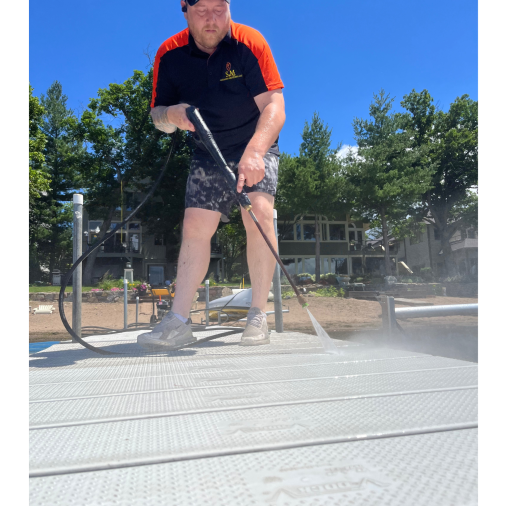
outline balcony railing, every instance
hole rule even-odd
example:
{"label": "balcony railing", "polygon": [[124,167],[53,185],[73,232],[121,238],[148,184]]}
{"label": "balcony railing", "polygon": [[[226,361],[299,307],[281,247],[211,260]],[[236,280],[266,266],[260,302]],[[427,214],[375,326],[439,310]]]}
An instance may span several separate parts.
{"label": "balcony railing", "polygon": [[110,244],[104,243],[100,249],[100,251],[101,251],[105,253],[140,253],[140,247],[135,247],[131,245],[126,247],[123,246],[119,244]]}
{"label": "balcony railing", "polygon": [[212,243],[211,246],[211,254],[221,255],[222,253],[221,245],[220,247],[218,244]]}
{"label": "balcony railing", "polygon": [[[375,253],[377,254],[384,253],[384,251],[380,245],[374,247],[370,246],[363,242],[356,242],[353,244],[349,244],[349,253],[355,252],[363,254],[368,254]],[[398,248],[396,244],[389,246],[389,253],[394,254],[398,253]]]}

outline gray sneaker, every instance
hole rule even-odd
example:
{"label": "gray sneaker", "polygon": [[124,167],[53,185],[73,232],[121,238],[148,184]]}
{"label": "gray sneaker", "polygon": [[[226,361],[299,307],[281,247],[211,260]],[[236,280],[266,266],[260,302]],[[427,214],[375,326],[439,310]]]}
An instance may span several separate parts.
{"label": "gray sneaker", "polygon": [[247,316],[247,323],[241,339],[240,346],[253,346],[266,344],[270,343],[268,328],[266,318],[266,314],[256,307],[251,307]]}
{"label": "gray sneaker", "polygon": [[137,343],[142,347],[151,351],[155,351],[176,350],[186,345],[196,342],[197,340],[192,333],[190,319],[185,323],[181,322],[171,310],[164,318],[160,323],[155,326],[151,332],[142,334],[137,337]]}

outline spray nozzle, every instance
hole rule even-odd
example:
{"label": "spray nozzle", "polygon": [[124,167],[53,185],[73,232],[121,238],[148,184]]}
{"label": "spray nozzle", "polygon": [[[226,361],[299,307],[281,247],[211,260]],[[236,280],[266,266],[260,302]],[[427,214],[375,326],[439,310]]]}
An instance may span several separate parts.
{"label": "spray nozzle", "polygon": [[301,295],[298,295],[297,298],[298,302],[301,304],[302,308],[308,307],[309,305],[305,298]]}

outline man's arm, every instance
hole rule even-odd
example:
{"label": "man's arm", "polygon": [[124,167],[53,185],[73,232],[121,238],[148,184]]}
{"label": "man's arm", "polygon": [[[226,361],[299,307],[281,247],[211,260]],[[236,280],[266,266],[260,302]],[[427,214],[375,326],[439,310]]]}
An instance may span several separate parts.
{"label": "man's arm", "polygon": [[285,121],[285,107],[283,94],[281,89],[277,89],[257,95],[254,99],[261,113],[256,128],[255,133],[246,148],[238,167],[238,176],[237,191],[241,192],[245,183],[249,186],[256,184],[264,178],[265,174],[265,166],[263,158],[276,139],[277,139]]}
{"label": "man's arm", "polygon": [[180,104],[172,106],[157,106],[151,109],[150,113],[155,127],[160,130],[167,133],[173,133],[178,128],[185,130],[196,131],[193,125],[187,118],[185,109],[190,106],[187,104]]}

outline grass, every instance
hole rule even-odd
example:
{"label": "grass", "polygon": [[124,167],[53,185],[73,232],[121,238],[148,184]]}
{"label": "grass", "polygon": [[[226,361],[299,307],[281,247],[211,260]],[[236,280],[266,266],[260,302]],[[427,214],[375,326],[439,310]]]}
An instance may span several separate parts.
{"label": "grass", "polygon": [[[242,286],[242,282],[238,282],[240,283],[218,283],[218,285],[216,286],[218,286],[237,287]],[[251,284],[247,283],[245,283],[245,288],[251,288]]]}
{"label": "grass", "polygon": [[[59,292],[61,287],[59,286],[29,286],[29,293],[52,292]],[[238,287],[240,283],[226,283],[224,284],[220,283],[216,286]],[[95,286],[84,286],[82,289],[83,292],[88,292],[92,290],[98,288]],[[72,286],[67,286],[65,292],[72,292]],[[251,288],[251,284],[246,283],[244,288]]]}
{"label": "grass", "polygon": [[[61,288],[61,286],[30,286],[29,289],[29,293],[52,292],[59,292]],[[97,287],[89,286],[85,286],[81,288],[83,292],[88,292],[92,290],[92,289]],[[67,292],[71,292],[72,290],[72,286],[67,286],[65,291]]]}

